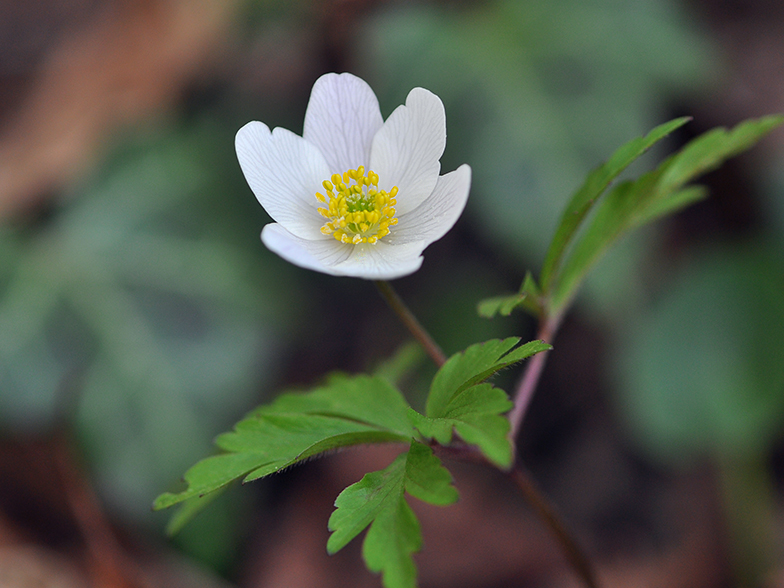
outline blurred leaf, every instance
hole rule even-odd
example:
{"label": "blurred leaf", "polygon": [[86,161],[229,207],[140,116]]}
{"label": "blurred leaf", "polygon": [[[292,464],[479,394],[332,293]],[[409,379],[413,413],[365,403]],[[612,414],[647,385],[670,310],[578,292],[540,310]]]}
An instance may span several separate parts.
{"label": "blurred leaf", "polygon": [[649,451],[660,458],[676,462],[715,452],[730,455],[748,455],[764,451],[781,436],[784,417],[784,296],[783,260],[761,246],[738,250],[723,249],[694,260],[684,271],[646,316],[639,317],[630,338],[622,347],[622,361],[617,365],[623,381],[621,403],[636,436]]}
{"label": "blurred leaf", "polygon": [[531,273],[527,272],[523,282],[518,293],[511,295],[494,297],[485,299],[479,302],[477,309],[480,316],[486,318],[492,318],[498,314],[508,317],[515,308],[522,307],[535,317],[540,317],[542,312],[540,301],[540,291]]}
{"label": "blurred leaf", "polygon": [[[242,556],[243,545],[253,521],[247,515],[257,507],[258,496],[243,491],[237,487],[232,487],[226,492],[217,492],[201,498],[195,498],[182,504],[171,518],[170,525],[166,527],[166,533],[170,538],[170,542],[203,565],[207,565],[222,575],[230,574]],[[197,512],[202,514],[193,520]],[[149,518],[149,501],[147,502]]]}
{"label": "blurred leaf", "polygon": [[269,475],[315,455],[341,447],[353,445],[394,441],[409,442],[413,433],[407,414],[408,406],[398,391],[382,378],[366,376],[335,376],[326,385],[306,394],[283,394],[270,405],[261,407],[236,425],[233,432],[221,434],[215,443],[227,453],[202,460],[185,473],[188,489],[177,494],[165,493],[156,499],[154,509],[162,509],[196,496],[203,496],[220,488],[242,476],[246,482]]}
{"label": "blurred leaf", "polygon": [[540,278],[542,289],[548,292],[553,278],[557,272],[567,248],[587,214],[613,180],[619,176],[626,168],[658,142],[691,119],[684,117],[660,125],[644,136],[635,138],[615,151],[608,161],[591,172],[566,207],[545,258]]}
{"label": "blurred leaf", "polygon": [[518,293],[513,295],[500,296],[484,299],[478,303],[478,314],[485,318],[492,318],[496,315],[509,316],[514,309],[522,305],[527,296],[523,294]]}
{"label": "blurred leaf", "polygon": [[421,345],[417,342],[412,341],[400,347],[391,358],[387,359],[374,370],[374,375],[385,379],[395,386],[397,384],[423,363],[427,357]]}
{"label": "blurred leaf", "polygon": [[437,8],[433,5],[393,4],[357,37],[357,58],[366,60],[364,69],[384,105],[399,104],[410,87],[423,86],[441,96],[447,108],[449,133],[445,170],[469,160],[475,173],[468,213],[480,222],[486,236],[528,260],[542,258],[568,195],[574,191],[590,168],[618,146],[660,120],[672,95],[691,91],[705,83],[715,69],[708,43],[678,6],[664,0],[620,4],[615,0],[501,0]]}
{"label": "blurred leaf", "polygon": [[364,529],[370,526],[363,544],[363,555],[369,570],[383,573],[383,583],[386,588],[413,588],[416,584],[416,568],[410,555],[421,549],[422,539],[418,521],[405,499],[404,491],[432,504],[443,506],[454,502],[458,499],[457,493],[451,482],[451,476],[428,447],[414,440],[408,452],[398,456],[392,464],[383,470],[367,474],[358,482],[345,489],[337,498],[335,504],[337,508],[330,517],[328,527],[333,532],[328,541],[327,547],[328,553],[336,553]]}
{"label": "blurred leaf", "polygon": [[166,527],[166,531],[167,535],[172,536],[178,533],[198,514],[213,502],[217,498],[221,496],[226,487],[226,486],[218,490],[202,496],[195,496],[184,501],[169,521]]}
{"label": "blurred leaf", "polygon": [[569,253],[552,287],[550,310],[554,316],[560,314],[569,303],[589,270],[613,243],[626,232],[681,208],[705,196],[705,189],[684,185],[702,174],[719,166],[728,158],[734,156],[751,147],[761,138],[784,121],[783,116],[770,116],[741,123],[732,130],[714,129],[693,140],[678,152],[668,158],[654,170],[645,174],[636,180],[623,182],[610,191],[595,208],[595,215],[591,218],[585,231],[578,236],[573,249]]}
{"label": "blurred leaf", "polygon": [[[56,418],[73,419],[100,489],[120,515],[149,523],[149,502],[161,486],[209,450],[211,438],[255,398],[262,379],[274,376],[275,332],[289,314],[281,301],[297,295],[290,279],[270,267],[261,254],[257,226],[246,232],[238,230],[250,217],[234,199],[215,198],[242,179],[234,160],[231,133],[211,121],[132,138],[112,152],[106,163],[43,222],[22,232],[3,229],[2,235],[17,244],[0,261],[0,330],[16,334],[0,339],[0,427],[22,430],[50,428]],[[237,232],[246,234],[247,250],[240,246]]]}

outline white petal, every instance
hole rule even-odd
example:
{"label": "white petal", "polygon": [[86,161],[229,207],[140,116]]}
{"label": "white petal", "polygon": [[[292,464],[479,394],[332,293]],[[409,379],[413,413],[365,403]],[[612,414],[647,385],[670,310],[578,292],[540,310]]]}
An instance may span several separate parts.
{"label": "white petal", "polygon": [[332,269],[335,265],[347,259],[352,253],[353,245],[342,244],[333,238],[318,240],[310,240],[302,239],[292,234],[280,225],[275,223],[264,226],[261,235],[262,242],[272,251],[291,263],[300,267],[333,275],[344,275]]}
{"label": "white petal", "polygon": [[361,79],[349,73],[337,74],[332,73],[321,76],[314,84],[305,116],[303,137],[320,149],[327,162],[332,173],[340,173],[363,166],[368,169],[370,149],[373,138],[383,123],[377,98],[368,84]]}
{"label": "white petal", "polygon": [[236,135],[235,146],[239,163],[247,181],[258,200],[270,216],[293,234],[306,239],[323,239],[320,229],[325,219],[316,211],[320,204],[314,195],[318,191],[324,191],[321,182],[330,176],[329,168],[319,150],[313,145],[286,129],[278,128],[271,132],[265,124],[255,121],[244,125]]}
{"label": "white petal", "polygon": [[466,204],[470,189],[471,179],[471,168],[465,163],[454,171],[439,177],[434,191],[421,205],[412,211],[399,216],[398,224],[384,240],[391,245],[397,245],[415,241],[424,241],[427,245],[439,239],[457,222]]}
{"label": "white petal", "polygon": [[397,207],[398,214],[403,214],[416,208],[431,194],[436,185],[440,169],[439,160],[446,145],[446,128],[444,106],[437,96],[422,88],[415,88],[409,93],[405,105],[397,108],[390,116],[375,136],[371,149],[370,168],[379,175],[379,186],[388,191],[394,186],[398,186]]}
{"label": "white petal", "polygon": [[373,245],[365,244],[354,246],[350,256],[344,261],[335,265],[331,269],[336,275],[340,275],[375,280],[385,280],[398,278],[415,272],[421,266],[423,259],[420,254],[426,245],[422,242],[413,242],[397,246],[390,245],[380,241]]}

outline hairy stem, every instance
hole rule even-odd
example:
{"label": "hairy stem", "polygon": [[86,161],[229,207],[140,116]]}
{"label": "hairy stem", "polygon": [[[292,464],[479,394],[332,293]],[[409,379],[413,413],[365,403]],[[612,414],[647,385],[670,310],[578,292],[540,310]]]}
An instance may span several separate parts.
{"label": "hairy stem", "polygon": [[445,363],[447,358],[441,349],[415,317],[392,287],[388,281],[380,281],[374,281],[378,289],[382,296],[393,310],[399,317],[414,337],[422,346],[439,368]]}
{"label": "hairy stem", "polygon": [[[513,443],[516,442],[522,422],[527,411],[538,383],[546,361],[547,353],[543,352],[537,354],[528,360],[524,373],[513,396],[514,405],[508,416],[511,426],[510,437]],[[557,323],[544,320],[536,337],[546,343],[551,342],[557,328]]]}

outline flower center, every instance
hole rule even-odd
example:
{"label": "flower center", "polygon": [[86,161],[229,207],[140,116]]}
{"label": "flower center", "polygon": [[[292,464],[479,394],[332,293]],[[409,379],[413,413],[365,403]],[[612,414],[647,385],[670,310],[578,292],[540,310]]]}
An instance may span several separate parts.
{"label": "flower center", "polygon": [[356,169],[350,169],[341,175],[333,174],[331,180],[325,180],[322,184],[326,192],[326,196],[319,192],[315,194],[316,198],[328,207],[318,208],[318,212],[327,220],[320,230],[327,235],[332,234],[339,242],[355,244],[365,243],[374,244],[390,232],[389,227],[397,224],[398,220],[395,216],[395,198],[399,189],[395,186],[388,192],[378,189],[379,176],[371,170],[365,175],[363,165]]}

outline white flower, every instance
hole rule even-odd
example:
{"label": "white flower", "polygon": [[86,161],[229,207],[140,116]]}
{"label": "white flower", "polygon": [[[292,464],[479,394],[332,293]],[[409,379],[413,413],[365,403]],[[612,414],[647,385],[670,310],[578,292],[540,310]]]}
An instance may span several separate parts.
{"label": "white flower", "polygon": [[260,238],[270,250],[296,265],[328,274],[378,280],[397,278],[414,272],[421,266],[423,249],[444,235],[458,219],[466,203],[472,174],[468,164],[440,177],[440,159],[446,143],[445,112],[440,98],[425,89],[415,88],[387,120],[383,121],[376,96],[365,82],[352,74],[324,74],[314,85],[305,116],[303,138],[281,127],[272,131],[262,122],[249,122],[236,135],[236,151],[243,173],[258,200],[275,222],[264,227]]}

